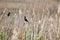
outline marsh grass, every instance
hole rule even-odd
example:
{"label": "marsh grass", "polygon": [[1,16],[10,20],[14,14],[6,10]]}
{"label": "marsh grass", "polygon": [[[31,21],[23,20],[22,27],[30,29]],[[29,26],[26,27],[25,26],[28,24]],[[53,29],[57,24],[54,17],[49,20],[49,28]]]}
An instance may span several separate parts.
{"label": "marsh grass", "polygon": [[[47,6],[43,6],[43,8],[41,8],[40,9],[37,7],[38,9],[33,9],[33,10],[31,10],[30,11],[28,10],[28,14],[25,13],[26,10],[24,10],[24,12],[22,12],[23,13],[23,15],[17,13],[16,14],[18,14],[18,15],[16,15],[15,16],[14,15],[10,17],[13,19],[11,20],[12,28],[14,28],[12,29],[13,32],[12,32],[13,33],[13,37],[11,36],[15,40],[19,38],[19,40],[56,40],[57,37],[60,37],[60,32],[58,33],[59,30],[58,28],[59,28],[58,22],[59,22],[59,18],[58,15],[57,15],[58,13],[57,13],[57,9],[55,9],[56,7],[53,7],[53,6],[49,7],[50,5],[49,5],[47,9]],[[0,32],[0,37],[1,37],[1,40],[10,40],[8,39],[7,34],[6,32],[3,31]],[[29,15],[29,16],[26,16],[30,23],[26,23],[26,24],[24,24],[24,26],[23,26],[23,23],[25,23],[23,20],[23,17],[20,17],[20,16],[22,16],[26,14],[26,15]],[[19,18],[22,20],[19,20]],[[33,12],[33,10],[35,11]],[[19,15],[19,17],[17,17]],[[60,38],[57,38],[60,39]],[[30,14],[30,13],[32,13]],[[21,23],[19,24],[19,23]],[[14,26],[14,25],[16,25]],[[18,26],[20,26],[18,27]],[[46,7],[46,8],[45,7]],[[45,8],[45,9],[44,8]],[[39,13],[40,12],[40,13]],[[24,14],[25,13],[25,14]],[[55,15],[56,15],[56,16]],[[10,18],[9,18],[10,19]],[[29,18],[29,19],[28,18]],[[19,21],[18,21],[19,20]],[[9,23],[8,23],[9,24]],[[60,24],[60,23],[59,24]],[[6,24],[7,25],[7,24]],[[21,24],[22,24],[22,25]],[[8,27],[8,26],[7,26]],[[10,27],[10,26],[9,26]],[[16,29],[15,28],[16,28]],[[4,30],[4,29],[3,30]],[[8,29],[9,30],[9,29]],[[14,29],[15,29],[15,30]]]}
{"label": "marsh grass", "polygon": [[8,40],[8,37],[6,32],[2,31],[0,31],[0,39],[3,40]]}

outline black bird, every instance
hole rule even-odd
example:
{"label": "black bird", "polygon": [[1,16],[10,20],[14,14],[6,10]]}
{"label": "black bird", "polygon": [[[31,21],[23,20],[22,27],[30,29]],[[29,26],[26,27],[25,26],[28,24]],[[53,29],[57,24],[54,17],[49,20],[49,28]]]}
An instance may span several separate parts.
{"label": "black bird", "polygon": [[10,16],[11,13],[10,12],[6,15],[9,16]]}
{"label": "black bird", "polygon": [[27,16],[24,16],[24,20],[29,23],[29,22],[26,17]]}

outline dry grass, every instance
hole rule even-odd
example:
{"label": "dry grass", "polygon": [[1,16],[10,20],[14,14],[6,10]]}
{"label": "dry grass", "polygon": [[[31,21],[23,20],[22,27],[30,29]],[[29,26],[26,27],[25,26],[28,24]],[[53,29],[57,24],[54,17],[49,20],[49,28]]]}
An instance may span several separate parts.
{"label": "dry grass", "polygon": [[[5,6],[6,4],[4,5],[5,7],[3,7],[3,10],[1,10],[1,13],[0,13],[1,15],[0,15],[0,18],[1,20],[0,20],[0,29],[3,30],[3,32],[6,32],[8,37],[8,40],[59,40],[60,39],[60,21],[59,20],[60,20],[60,14],[58,13],[58,5],[59,3],[58,2],[59,0],[45,0],[45,1],[42,0],[39,4],[38,1],[36,2],[36,0],[31,3],[29,3],[29,1],[27,1],[27,3],[24,4],[24,3],[21,3],[21,6],[20,3],[17,3],[17,6],[14,3],[13,4],[12,3],[7,4],[7,6]],[[29,23],[24,21],[24,16],[26,16],[29,22]],[[7,15],[10,10],[11,14],[9,17]],[[5,13],[3,12],[5,7],[7,7],[7,10],[5,11]],[[2,4],[0,4],[1,8],[2,9]],[[19,9],[21,13],[19,13]],[[11,7],[13,7],[11,8]],[[3,3],[4,4],[4,3]],[[27,4],[28,3],[28,4]],[[10,4],[10,5],[9,4]],[[11,4],[12,4],[12,5]],[[12,6],[13,5],[13,6]],[[2,14],[1,13],[2,13]],[[1,40],[2,40],[2,39]]]}

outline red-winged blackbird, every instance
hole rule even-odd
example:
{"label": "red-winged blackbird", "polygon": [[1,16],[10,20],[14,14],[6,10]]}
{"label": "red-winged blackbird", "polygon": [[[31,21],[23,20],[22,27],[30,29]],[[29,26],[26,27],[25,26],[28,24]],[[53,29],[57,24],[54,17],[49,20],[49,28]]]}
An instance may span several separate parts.
{"label": "red-winged blackbird", "polygon": [[29,22],[26,17],[27,16],[24,16],[24,20],[27,22]]}
{"label": "red-winged blackbird", "polygon": [[10,12],[6,15],[9,16],[10,16],[11,13]]}

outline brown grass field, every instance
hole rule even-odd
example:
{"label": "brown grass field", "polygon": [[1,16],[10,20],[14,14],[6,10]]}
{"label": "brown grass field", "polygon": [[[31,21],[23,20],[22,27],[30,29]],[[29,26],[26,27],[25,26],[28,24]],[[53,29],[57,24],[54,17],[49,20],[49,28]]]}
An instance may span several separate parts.
{"label": "brown grass field", "polygon": [[[0,0],[0,40],[60,40],[60,0]],[[27,22],[25,21],[24,16],[26,16],[26,19],[29,21]],[[8,16],[9,11],[11,14]]]}

